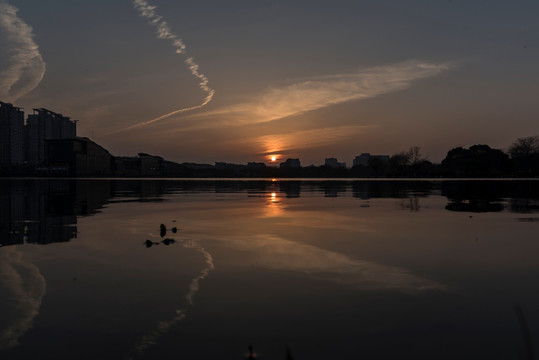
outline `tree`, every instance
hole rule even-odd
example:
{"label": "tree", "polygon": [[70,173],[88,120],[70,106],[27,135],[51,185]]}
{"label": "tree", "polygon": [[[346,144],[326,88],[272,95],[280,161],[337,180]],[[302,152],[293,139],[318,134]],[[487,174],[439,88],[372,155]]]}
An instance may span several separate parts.
{"label": "tree", "polygon": [[380,158],[376,156],[371,156],[368,160],[368,166],[374,176],[379,176],[385,174],[385,170],[387,161],[385,161]]}
{"label": "tree", "polygon": [[410,148],[408,152],[409,162],[413,167],[417,166],[422,163],[425,159],[421,153],[420,152],[420,147],[418,146],[414,146]]}
{"label": "tree", "polygon": [[528,137],[519,138],[513,142],[509,148],[509,152],[512,158],[527,157],[531,155],[539,154],[539,136],[530,136]]}
{"label": "tree", "polygon": [[513,167],[517,174],[525,175],[528,176],[539,173],[539,136],[528,136],[530,137],[519,138],[513,142],[509,148],[509,152],[511,155]]}
{"label": "tree", "polygon": [[390,161],[394,166],[403,167],[409,164],[410,158],[409,153],[404,151],[402,151],[391,156]]}
{"label": "tree", "polygon": [[474,145],[467,149],[460,147],[455,148],[449,151],[446,157],[442,162],[442,166],[446,172],[456,176],[491,176],[503,174],[508,170],[508,155],[498,149],[493,149],[486,145]]}
{"label": "tree", "polygon": [[402,151],[391,156],[389,163],[392,175],[401,176],[406,175],[407,172],[406,168],[409,163],[410,158],[408,152]]}
{"label": "tree", "polygon": [[420,152],[420,147],[418,146],[414,146],[409,149],[408,154],[409,158],[409,162],[412,168],[414,177],[417,176],[417,175],[419,168],[423,163],[426,159]]}

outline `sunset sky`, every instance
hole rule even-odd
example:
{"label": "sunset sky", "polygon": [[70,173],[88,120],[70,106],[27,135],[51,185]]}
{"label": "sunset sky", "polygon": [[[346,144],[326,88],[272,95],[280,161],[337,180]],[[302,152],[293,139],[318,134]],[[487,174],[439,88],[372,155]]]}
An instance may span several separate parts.
{"label": "sunset sky", "polygon": [[530,0],[233,0],[0,0],[0,101],[10,102],[30,113],[32,108],[44,107],[78,120],[78,135],[89,137],[116,155],[133,155],[142,151],[180,162],[189,161],[199,163],[269,161],[270,156],[300,158],[302,165],[323,163],[325,157],[335,157],[351,166],[353,157],[363,152],[389,155],[417,145],[433,162],[440,162],[450,148],[482,143],[505,150],[515,138],[539,134],[539,1]]}

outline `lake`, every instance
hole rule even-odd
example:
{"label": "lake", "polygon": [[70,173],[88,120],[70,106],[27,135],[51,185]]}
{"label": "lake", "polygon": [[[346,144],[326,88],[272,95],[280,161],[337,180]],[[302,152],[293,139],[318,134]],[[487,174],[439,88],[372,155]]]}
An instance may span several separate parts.
{"label": "lake", "polygon": [[392,180],[132,180],[4,179],[0,183],[0,359],[245,359],[250,345],[259,359],[317,360],[322,359],[530,359],[529,351],[539,348],[539,180]]}

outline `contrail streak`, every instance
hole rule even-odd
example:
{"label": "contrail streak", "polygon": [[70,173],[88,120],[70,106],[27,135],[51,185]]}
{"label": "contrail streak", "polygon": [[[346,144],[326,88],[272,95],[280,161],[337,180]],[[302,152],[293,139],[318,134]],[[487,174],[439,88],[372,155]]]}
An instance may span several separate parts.
{"label": "contrail streak", "polygon": [[[177,54],[185,54],[186,47],[182,40],[175,34],[171,30],[166,21],[155,12],[156,6],[150,5],[146,0],[132,0],[135,8],[139,12],[140,16],[149,19],[149,24],[156,28],[156,34],[159,39],[170,40]],[[184,112],[195,110],[203,107],[211,101],[214,95],[215,91],[208,86],[209,79],[203,74],[199,72],[199,67],[192,56],[185,60],[192,75],[199,79],[199,86],[207,95],[204,99],[201,104],[195,106],[179,109],[150,120],[136,124],[108,134],[112,134],[151,124],[171,116]]]}
{"label": "contrail streak", "polygon": [[6,101],[15,101],[38,86],[45,75],[46,65],[33,38],[32,27],[27,24],[17,16],[18,9],[10,4],[5,0],[0,0],[0,28],[6,37],[7,49],[7,61],[8,67],[4,70],[0,72],[0,99]]}
{"label": "contrail streak", "polygon": [[[200,273],[199,275],[192,279],[189,285],[189,290],[185,297],[188,306],[194,306],[194,298],[200,287],[199,283],[214,269],[214,264],[212,255],[202,247],[201,247],[196,240],[184,240],[180,242],[184,248],[193,249],[203,255],[206,266]],[[147,348],[156,343],[157,339],[167,333],[172,326],[186,317],[187,309],[185,308],[180,308],[175,311],[174,316],[169,320],[159,322],[156,329],[141,338],[141,339],[135,346],[136,355],[140,356]]]}

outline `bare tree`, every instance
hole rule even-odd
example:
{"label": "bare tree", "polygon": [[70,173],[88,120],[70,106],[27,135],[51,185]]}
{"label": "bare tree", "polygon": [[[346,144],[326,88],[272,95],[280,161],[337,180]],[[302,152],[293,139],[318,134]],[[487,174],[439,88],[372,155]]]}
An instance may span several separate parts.
{"label": "bare tree", "polygon": [[513,142],[509,148],[509,152],[512,158],[523,157],[528,157],[533,154],[539,154],[539,136],[530,136],[528,137],[519,138]]}
{"label": "bare tree", "polygon": [[414,146],[410,148],[408,152],[409,162],[412,166],[416,166],[423,162],[425,159],[421,153],[420,152],[420,147],[418,146]]}

